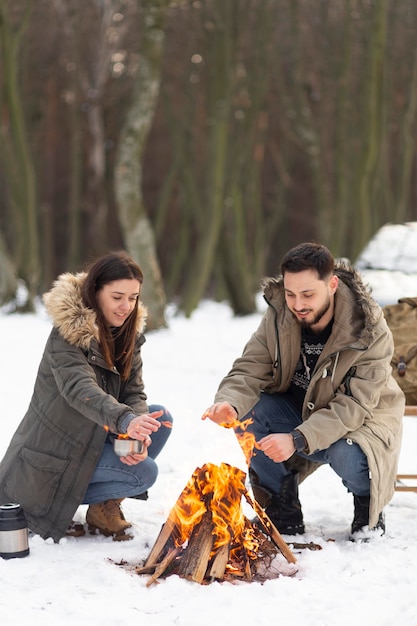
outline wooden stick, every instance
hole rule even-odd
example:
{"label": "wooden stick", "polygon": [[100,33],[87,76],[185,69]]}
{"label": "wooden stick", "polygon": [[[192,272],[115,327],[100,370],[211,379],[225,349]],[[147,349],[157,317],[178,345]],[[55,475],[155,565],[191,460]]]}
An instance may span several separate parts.
{"label": "wooden stick", "polygon": [[250,561],[248,556],[245,552],[245,570],[246,578],[250,583],[252,580],[252,574],[250,566]]}
{"label": "wooden stick", "polygon": [[[190,490],[192,483],[192,477],[179,496],[175,504],[172,508],[166,521],[161,530],[144,566],[153,566],[158,560],[169,538],[173,535],[174,540],[178,538],[179,530],[177,524],[177,519],[176,508]],[[193,475],[194,476],[198,471],[202,471],[197,467]]]}
{"label": "wooden stick", "polygon": [[246,490],[244,494],[247,501],[255,511],[263,527],[276,544],[285,558],[286,558],[289,563],[296,563],[297,559],[296,558],[268,516],[256,501],[252,499]]}
{"label": "wooden stick", "polygon": [[147,582],[145,587],[148,587],[156,581],[164,572],[181,551],[181,548],[176,548],[168,551],[167,555],[164,558],[160,563],[156,565],[155,570],[153,574]]}
{"label": "wooden stick", "polygon": [[211,512],[206,510],[200,522],[195,528],[192,533],[188,543],[187,548],[183,555],[177,572],[179,576],[197,582],[201,584],[205,577],[212,548],[214,538],[213,533]]}
{"label": "wooden stick", "polygon": [[152,548],[144,567],[150,567],[154,566],[157,562],[167,542],[171,536],[173,532],[176,527],[171,515],[172,511],[171,512],[161,529],[157,539]]}
{"label": "wooden stick", "polygon": [[220,580],[223,578],[229,558],[230,544],[225,544],[218,549],[215,556],[212,564],[208,574],[211,580]]}

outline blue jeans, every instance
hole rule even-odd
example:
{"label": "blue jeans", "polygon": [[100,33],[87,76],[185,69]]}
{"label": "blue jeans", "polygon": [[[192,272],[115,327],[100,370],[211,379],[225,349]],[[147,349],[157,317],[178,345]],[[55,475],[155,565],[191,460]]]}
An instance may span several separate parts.
{"label": "blue jeans", "polygon": [[[328,464],[342,480],[343,484],[349,492],[359,496],[370,495],[370,483],[368,463],[365,455],[358,444],[345,439],[340,439],[324,450],[312,454],[296,453],[302,457],[321,463]],[[253,418],[253,423],[247,427],[247,431],[252,432],[257,440],[271,433],[288,433],[302,423],[301,415],[294,405],[288,393],[274,394],[262,393],[259,401],[245,418]],[[291,472],[285,463],[277,463],[268,458],[262,451],[256,449],[249,466],[258,476],[260,485],[275,494],[279,493],[282,479]]]}
{"label": "blue jeans", "polygon": [[[103,502],[107,500],[136,496],[144,493],[155,483],[158,473],[158,468],[155,459],[163,448],[171,432],[171,428],[162,425],[157,431],[151,435],[152,442],[148,449],[148,456],[144,461],[132,466],[125,465],[113,451],[113,443],[108,436],[100,458],[97,464],[83,500],[83,504],[93,504]],[[149,405],[149,412],[164,410],[163,421],[172,423],[173,419],[169,412],[161,405]]]}

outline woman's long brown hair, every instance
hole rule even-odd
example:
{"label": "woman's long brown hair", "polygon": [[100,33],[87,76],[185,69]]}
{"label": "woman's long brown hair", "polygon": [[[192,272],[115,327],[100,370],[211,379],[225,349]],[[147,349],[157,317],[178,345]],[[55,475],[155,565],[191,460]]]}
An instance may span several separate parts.
{"label": "woman's long brown hair", "polygon": [[137,279],[142,286],[143,280],[143,273],[139,266],[123,251],[109,253],[96,260],[88,269],[86,278],[82,286],[82,297],[85,305],[91,308],[96,312],[99,335],[100,348],[107,364],[111,367],[116,365],[123,381],[129,377],[134,355],[135,342],[137,333],[137,316],[139,297],[136,301],[134,309],[121,327],[113,334],[111,329],[104,317],[97,301],[97,293],[107,284],[117,280],[128,279]]}

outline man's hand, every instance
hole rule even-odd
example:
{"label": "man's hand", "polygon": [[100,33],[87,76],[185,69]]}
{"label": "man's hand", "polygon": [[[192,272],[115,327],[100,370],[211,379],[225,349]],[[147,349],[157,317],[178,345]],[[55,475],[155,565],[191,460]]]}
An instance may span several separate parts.
{"label": "man's hand", "polygon": [[216,403],[209,407],[204,413],[201,419],[204,420],[208,418],[215,423],[221,426],[228,428],[232,427],[232,426],[237,419],[237,413],[235,409],[227,402],[219,402],[221,403]]}
{"label": "man's hand", "polygon": [[294,454],[295,450],[294,440],[291,434],[287,433],[281,433],[277,434],[270,434],[258,441],[259,448],[265,453],[265,455],[275,462],[283,462],[290,458]]}

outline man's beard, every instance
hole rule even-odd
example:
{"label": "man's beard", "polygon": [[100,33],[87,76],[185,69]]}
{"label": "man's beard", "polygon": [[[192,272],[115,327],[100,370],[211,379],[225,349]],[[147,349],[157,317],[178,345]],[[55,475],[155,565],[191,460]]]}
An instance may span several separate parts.
{"label": "man's beard", "polygon": [[330,297],[327,301],[323,306],[315,315],[312,321],[308,321],[305,319],[299,321],[297,317],[296,318],[300,325],[302,329],[310,329],[314,330],[312,327],[316,325],[323,317],[327,313],[330,308],[331,304]]}

